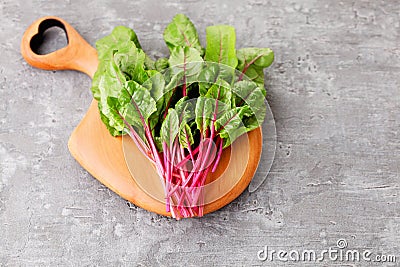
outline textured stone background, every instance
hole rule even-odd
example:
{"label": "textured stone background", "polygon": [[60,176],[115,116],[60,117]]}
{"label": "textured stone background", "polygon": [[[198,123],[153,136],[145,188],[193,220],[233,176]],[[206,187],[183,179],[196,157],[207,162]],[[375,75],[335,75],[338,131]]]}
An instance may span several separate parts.
{"label": "textured stone background", "polygon": [[[251,0],[247,1],[144,1],[73,0],[65,1],[4,1],[0,2],[0,210],[0,266],[51,265],[81,266],[85,265],[174,266],[184,265],[227,266],[272,265],[257,260],[257,252],[266,245],[276,249],[325,249],[336,244],[338,238],[345,238],[351,249],[369,248],[376,253],[396,254],[400,262],[399,130],[400,126],[400,5],[398,1],[332,1],[328,0],[280,1]],[[237,47],[252,46],[270,47],[276,51],[276,61],[266,74],[270,105],[276,117],[278,140],[277,156],[267,180],[257,192],[251,194],[247,192],[223,209],[200,219],[177,221],[156,215],[132,206],[100,184],[76,163],[67,150],[68,136],[83,116],[91,100],[90,79],[83,74],[71,71],[50,72],[34,69],[25,63],[19,52],[21,36],[30,23],[44,15],[57,15],[68,21],[93,45],[98,38],[110,33],[115,25],[126,25],[135,29],[145,50],[153,56],[167,56],[167,49],[162,40],[163,29],[175,13],[186,13],[198,28],[203,42],[205,26],[220,23],[232,24],[237,30]]]}

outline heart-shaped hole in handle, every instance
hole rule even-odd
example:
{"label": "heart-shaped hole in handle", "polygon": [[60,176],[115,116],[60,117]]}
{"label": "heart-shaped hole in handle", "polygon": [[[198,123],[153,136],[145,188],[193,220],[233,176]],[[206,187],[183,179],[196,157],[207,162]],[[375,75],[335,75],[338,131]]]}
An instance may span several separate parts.
{"label": "heart-shaped hole in handle", "polygon": [[66,32],[65,26],[60,21],[53,19],[48,19],[41,22],[39,26],[38,33],[34,36],[32,38],[30,42],[30,46],[33,52],[38,55],[45,55],[51,53],[60,49],[68,45],[68,36]]}
{"label": "heart-shaped hole in handle", "polygon": [[[23,57],[31,66],[47,70],[75,70],[83,72],[92,77],[97,69],[98,64],[97,51],[85,41],[73,27],[69,23],[58,17],[44,17],[37,20],[30,25],[25,32],[22,38],[21,45],[21,53]],[[56,49],[62,44],[61,40],[52,32],[51,36],[55,37],[49,44],[47,34],[45,34],[46,30],[53,27],[57,27],[64,32],[67,45],[64,47],[52,52],[46,53],[50,50],[54,50],[54,46],[51,44],[56,44]]]}

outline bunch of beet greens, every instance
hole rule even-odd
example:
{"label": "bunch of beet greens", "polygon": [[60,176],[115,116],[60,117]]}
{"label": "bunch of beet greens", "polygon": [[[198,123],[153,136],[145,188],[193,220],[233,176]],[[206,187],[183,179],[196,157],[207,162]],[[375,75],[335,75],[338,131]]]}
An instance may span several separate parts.
{"label": "bunch of beet greens", "polygon": [[273,62],[274,54],[269,48],[251,48],[235,49],[236,36],[234,28],[226,25],[209,26],[206,30],[206,48],[201,46],[196,29],[192,23],[186,16],[180,14],[175,16],[164,32],[164,39],[170,51],[170,58],[160,58],[155,62],[145,54],[134,31],[128,28],[119,26],[109,35],[96,42],[99,60],[99,67],[93,79],[92,90],[94,97],[98,102],[101,118],[113,137],[128,133],[142,153],[154,164],[165,190],[166,209],[175,218],[203,216],[204,198],[203,189],[208,173],[216,171],[223,149],[230,145],[237,137],[260,126],[264,119],[266,108],[263,70]]}

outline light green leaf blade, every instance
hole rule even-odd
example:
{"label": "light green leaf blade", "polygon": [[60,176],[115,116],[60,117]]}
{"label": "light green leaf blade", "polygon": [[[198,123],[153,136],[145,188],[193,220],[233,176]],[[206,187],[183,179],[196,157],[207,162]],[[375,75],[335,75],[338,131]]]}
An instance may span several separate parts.
{"label": "light green leaf blade", "polygon": [[171,109],[168,110],[168,113],[165,119],[162,124],[161,129],[161,137],[162,141],[166,143],[168,147],[172,147],[173,144],[178,134],[179,128],[179,120],[178,115],[175,110],[171,108]]}
{"label": "light green leaf blade", "polygon": [[175,109],[178,115],[179,121],[179,140],[181,145],[185,148],[193,144],[193,136],[192,131],[189,125],[190,125],[193,119],[195,118],[194,101],[189,99],[186,95],[185,97],[181,98],[175,105]]}
{"label": "light green leaf blade", "polygon": [[150,92],[145,88],[133,81],[129,81],[126,85],[132,93],[132,97],[131,101],[122,105],[119,109],[120,116],[124,118],[126,122],[130,124],[140,136],[144,140],[146,140],[144,126],[147,121],[156,110],[156,104],[155,100],[151,97]]}
{"label": "light green leaf blade", "polygon": [[257,85],[256,83],[249,81],[240,81],[236,82],[232,88],[233,93],[237,96],[235,102],[236,106],[242,106],[247,105],[251,111],[251,115],[255,116],[260,126],[263,121],[265,117],[266,109],[265,99],[261,89]]}
{"label": "light green leaf blade", "polygon": [[[156,101],[156,111],[150,116],[149,121],[150,128],[154,131],[156,130],[156,125],[162,121],[162,116],[166,105],[165,101],[169,99],[170,95],[165,93],[165,83],[164,76],[160,73],[154,70],[153,69],[153,74],[142,86],[148,89],[150,93],[152,98]],[[158,133],[154,132],[152,133],[158,136]]]}
{"label": "light green leaf blade", "polygon": [[201,71],[198,77],[199,85],[199,93],[202,97],[203,96],[207,93],[208,89],[215,83],[218,78],[219,73],[220,69],[219,64],[210,62],[205,62],[205,66],[204,67]]}
{"label": "light green leaf blade", "polygon": [[169,63],[167,58],[158,58],[160,59],[156,60],[155,65],[155,69],[160,72],[164,71],[165,70],[169,67]]}
{"label": "light green leaf blade", "polygon": [[216,100],[225,104],[225,106],[230,107],[231,105],[231,92],[232,94],[231,86],[226,81],[222,79],[219,79],[210,87],[205,95],[206,97],[215,99]]}
{"label": "light green leaf blade", "polygon": [[186,124],[181,124],[179,128],[179,141],[183,148],[187,148],[193,144],[194,142],[192,131],[189,125],[185,123]]}
{"label": "light green leaf blade", "polygon": [[138,40],[136,33],[132,29],[122,26],[118,26],[113,29],[111,34],[106,36],[102,38],[96,42],[96,47],[98,55],[99,60],[101,61],[108,57],[110,53],[111,53],[115,50],[117,50],[128,41],[132,41],[136,47],[141,49],[141,46]]}
{"label": "light green leaf blade", "polygon": [[237,51],[238,64],[237,69],[240,71],[259,86],[263,91],[264,97],[266,93],[264,87],[264,74],[263,70],[271,65],[274,60],[274,55],[273,51],[269,48],[243,48],[238,50]]}
{"label": "light green leaf blade", "polygon": [[146,59],[146,55],[142,50],[135,47],[132,42],[122,47],[115,53],[113,58],[115,63],[122,73],[127,76],[127,80],[132,80],[141,83],[145,82],[149,77],[149,76],[145,70],[144,64]]}
{"label": "light green leaf blade", "polygon": [[206,28],[206,38],[207,44],[206,49],[205,60],[227,65],[235,69],[238,63],[235,46],[236,42],[236,36],[234,27],[227,25],[217,25],[215,26],[210,26]]}
{"label": "light green leaf blade", "polygon": [[143,127],[143,120],[146,122],[149,117],[157,110],[156,105],[156,101],[152,97],[149,91],[144,87],[137,83],[133,81],[129,81],[126,85],[132,93],[132,97],[131,102],[124,106],[122,114],[129,123],[133,124],[139,121]]}
{"label": "light green leaf blade", "polygon": [[[101,119],[112,136],[116,136],[121,135],[121,133],[123,129],[123,122],[121,118],[110,118],[110,116],[107,112],[107,115],[103,113],[103,109],[104,110],[101,103],[99,101],[98,106],[99,110]],[[114,122],[110,122],[110,120],[114,120],[115,119],[120,122],[117,123],[113,121]],[[121,125],[121,127],[115,127],[116,123],[117,124]]]}
{"label": "light green leaf blade", "polygon": [[190,47],[197,50],[200,53],[202,53],[202,48],[199,40],[197,31],[193,24],[188,17],[182,14],[177,14],[173,19],[171,23],[167,26],[164,32],[164,39],[168,47],[172,51],[176,47]]}
{"label": "light green leaf blade", "polygon": [[222,117],[218,119],[215,123],[215,129],[219,132],[219,136],[223,139],[223,146],[224,148],[228,146],[238,138],[238,137],[247,132],[247,130],[242,120],[244,111],[246,107],[238,107],[228,111],[224,113]]}
{"label": "light green leaf blade", "polygon": [[184,97],[182,97],[175,105],[175,109],[178,115],[180,124],[185,123],[187,123],[195,117],[194,105],[194,101],[188,100],[190,99],[186,96]]}
{"label": "light green leaf blade", "polygon": [[213,118],[214,113],[215,109],[215,105],[216,101],[214,99],[202,96],[198,97],[200,98],[197,98],[195,110],[195,119],[197,127],[200,131],[200,132],[204,133],[211,124],[211,121]]}
{"label": "light green leaf blade", "polygon": [[[122,134],[124,127],[122,119],[118,117],[117,111],[120,105],[127,103],[130,101],[131,94],[125,86],[126,80],[125,76],[114,62],[112,55],[110,55],[110,60],[101,62],[101,66],[96,73],[92,83],[92,91],[95,99],[98,100],[98,105],[101,119],[105,124],[112,135],[114,136]],[[117,99],[122,102],[117,107],[116,105],[117,101],[112,101],[112,99]]]}
{"label": "light green leaf blade", "polygon": [[171,54],[169,60],[170,71],[172,75],[176,75],[182,73],[186,78],[187,82],[193,81],[197,81],[197,78],[203,66],[203,60],[200,54],[196,49],[188,47],[176,47],[171,50]]}

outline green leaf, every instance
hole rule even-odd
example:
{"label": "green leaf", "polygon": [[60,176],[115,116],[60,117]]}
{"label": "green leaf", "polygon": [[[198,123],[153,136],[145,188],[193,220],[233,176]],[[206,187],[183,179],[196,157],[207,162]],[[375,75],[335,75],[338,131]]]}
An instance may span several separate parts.
{"label": "green leaf", "polygon": [[238,107],[228,111],[224,113],[224,115],[215,122],[215,129],[219,132],[219,136],[224,140],[223,147],[225,148],[233,142],[241,135],[247,132],[247,130],[242,120],[247,107]]}
{"label": "green leaf", "polygon": [[[170,51],[169,59],[164,58],[154,61],[144,53],[134,31],[125,27],[116,27],[110,35],[103,38],[96,43],[99,57],[99,65],[93,79],[92,88],[93,96],[98,102],[101,118],[112,135],[121,135],[125,129],[124,121],[121,116],[135,129],[141,138],[145,139],[145,126],[150,128],[155,144],[162,151],[162,141],[170,146],[178,139],[182,147],[187,148],[197,139],[200,133],[205,134],[211,127],[215,127],[220,137],[224,139],[224,147],[230,145],[238,136],[259,126],[264,118],[266,109],[264,100],[265,90],[263,84],[263,68],[267,67],[273,62],[273,52],[266,48],[246,48],[235,51],[236,36],[234,28],[226,25],[211,26],[206,29],[207,48],[204,57],[207,62],[203,61],[204,49],[201,47],[196,29],[185,15],[177,15],[164,31],[164,38]],[[183,81],[186,83],[186,93],[191,97],[200,97],[192,101],[187,97],[182,97],[181,90]],[[239,79],[235,79],[235,71],[239,73]]]}
{"label": "green leaf", "polygon": [[149,56],[145,54],[145,57],[144,66],[146,70],[154,70],[156,69],[155,64],[156,62],[149,57]]}
{"label": "green leaf", "polygon": [[199,94],[203,96],[207,93],[208,89],[215,83],[218,77],[220,68],[218,64],[207,62],[205,62],[205,66],[201,71],[198,77],[199,85]]}
{"label": "green leaf", "polygon": [[103,122],[108,130],[112,136],[116,136],[121,135],[121,131],[123,130],[118,130],[112,126],[110,126],[116,124],[114,123],[110,123],[110,119],[104,114],[103,115],[102,108],[100,101],[98,104],[100,113],[100,117]]}
{"label": "green leaf", "polygon": [[152,71],[146,69],[145,64],[148,59],[138,43],[136,35],[132,30],[124,27],[115,27],[113,33],[96,42],[99,50],[99,66],[94,76],[92,84],[92,91],[95,99],[99,101],[99,106],[101,118],[106,125],[112,135],[119,135],[123,133],[124,125],[122,120],[117,112],[119,108],[130,102],[133,92],[132,86],[126,85],[128,81],[134,81],[142,83],[149,79],[149,75],[155,75]]}
{"label": "green leaf", "polygon": [[[104,37],[96,42],[96,46],[99,60],[98,68],[93,78],[91,91],[92,89],[93,97],[100,102],[101,95],[101,91],[105,87],[100,85],[105,81],[101,78],[108,73],[114,66],[110,66],[110,61],[114,61],[114,54],[121,49],[128,49],[129,47],[140,48],[140,44],[134,31],[128,28],[121,26],[117,26],[110,35]],[[102,102],[107,102],[104,98]]]}
{"label": "green leaf", "polygon": [[229,84],[225,81],[219,78],[208,90],[204,96],[201,96],[197,99],[195,113],[197,126],[200,131],[205,132],[206,129],[211,126],[212,121],[217,120],[226,112],[231,109],[231,97],[232,92]]}
{"label": "green leaf", "polygon": [[179,139],[180,143],[184,148],[188,148],[188,146],[192,145],[194,141],[192,131],[190,125],[195,116],[195,113],[193,103],[194,101],[188,100],[190,99],[186,96],[182,98],[175,104],[175,109],[178,115],[179,121]]}
{"label": "green leaf", "polygon": [[181,124],[179,128],[179,141],[183,148],[187,148],[193,144],[194,142],[192,131],[189,125],[185,123],[186,124]]}
{"label": "green leaf", "polygon": [[167,107],[172,107],[173,96],[176,96],[175,92],[178,87],[183,84],[182,83],[183,75],[184,73],[182,72],[175,75],[171,76],[169,71],[168,70],[167,74],[164,74],[165,82],[165,87],[163,96],[164,100],[163,113]]}
{"label": "green leaf", "polygon": [[93,96],[93,98],[99,101],[101,96],[101,91],[100,93],[101,87],[102,78],[105,74],[106,76],[106,65],[107,65],[105,61],[100,61],[97,69],[92,80],[92,84],[91,89]]}
{"label": "green leaf", "polygon": [[161,72],[168,68],[169,67],[169,63],[167,58],[159,58],[155,63],[155,69],[160,72]]}
{"label": "green leaf", "polygon": [[162,142],[162,138],[159,136],[154,136],[154,140],[156,147],[158,151],[163,151]]}
{"label": "green leaf", "polygon": [[219,79],[210,87],[205,96],[209,98],[212,98],[217,100],[220,102],[224,103],[226,107],[230,107],[231,105],[231,89],[229,83],[222,79]]}
{"label": "green leaf", "polygon": [[164,76],[159,72],[155,70],[150,70],[152,71],[147,71],[150,75],[149,79],[147,79],[143,84],[142,82],[142,86],[148,89],[151,94],[151,95],[156,101],[164,99],[163,98],[165,83]]}
{"label": "green leaf", "polygon": [[266,93],[264,86],[264,74],[263,69],[271,65],[274,59],[274,54],[272,50],[268,48],[243,48],[238,50],[237,51],[238,64],[237,69],[239,70],[251,80],[257,84],[261,89],[265,97]]}
{"label": "green leaf", "polygon": [[157,70],[153,69],[149,70],[146,70],[147,76],[150,78],[144,82],[143,85],[145,85],[148,81],[149,80],[154,76],[159,74],[159,72]]}
{"label": "green leaf", "polygon": [[178,66],[192,62],[203,62],[203,60],[199,52],[195,49],[188,47],[176,47],[171,50],[171,54],[169,59],[168,62],[170,67]]}
{"label": "green leaf", "polygon": [[180,124],[181,123],[187,123],[192,119],[195,117],[193,102],[195,101],[188,100],[190,99],[186,96],[184,97],[182,97],[175,105],[175,109],[178,115]]}
{"label": "green leaf", "polygon": [[[205,98],[211,99],[214,103],[212,105],[213,110],[211,115],[208,114],[208,110],[206,110],[207,118],[206,124],[208,127],[208,119],[215,120],[219,118],[227,111],[231,108],[231,103],[232,93],[229,84],[225,81],[221,79],[218,79],[215,84],[211,86],[205,95]],[[211,105],[208,102],[207,105]]]}
{"label": "green leaf", "polygon": [[96,72],[95,78],[93,79],[92,90],[94,96],[98,101],[98,105],[102,119],[113,136],[121,135],[124,128],[123,120],[118,116],[117,111],[119,107],[115,107],[115,102],[109,100],[111,99],[118,99],[123,103],[129,103],[131,95],[128,89],[125,87],[126,79],[123,73],[118,68],[113,60],[108,61],[104,61],[101,71]]}
{"label": "green leaf", "polygon": [[165,97],[171,97],[171,94],[166,94],[165,89],[165,83],[164,76],[160,73],[154,70],[153,69],[152,75],[142,86],[148,89],[150,93],[152,98],[156,101],[156,111],[150,116],[149,120],[149,124],[151,129],[155,130],[156,126],[162,119],[162,115],[164,111],[166,105],[165,101],[169,99]]}
{"label": "green leaf", "polygon": [[167,146],[172,147],[173,144],[176,137],[178,133],[179,127],[179,122],[178,115],[175,110],[171,108],[171,109],[168,110],[168,113],[161,127],[161,140],[167,144]]}
{"label": "green leaf", "polygon": [[157,110],[156,105],[156,101],[152,97],[149,91],[144,87],[137,83],[133,81],[129,81],[126,85],[129,89],[129,90],[133,92],[131,101],[122,107],[121,113],[128,123],[139,126],[143,127],[149,117]]}
{"label": "green leaf", "polygon": [[[125,103],[114,97],[107,97],[107,104],[103,106],[103,104],[99,102],[99,106],[102,105],[101,110],[102,119],[111,133],[115,132],[114,136],[116,135],[120,135],[125,132],[126,126],[124,122],[124,117],[122,114],[124,110],[124,106],[130,103]],[[145,140],[143,127],[137,127],[136,123],[136,131],[143,140]]]}
{"label": "green leaf", "polygon": [[145,69],[144,65],[146,57],[145,53],[140,49],[136,48],[133,44],[133,41],[125,45],[118,50],[114,55],[114,61],[117,66],[124,75],[127,75],[127,80],[132,80],[141,83],[145,82],[149,77]]}
{"label": "green leaf", "polygon": [[141,49],[141,46],[138,40],[136,33],[132,29],[122,26],[115,27],[110,35],[104,37],[96,42],[96,46],[98,57],[100,62],[108,57],[111,52],[112,54],[114,50],[119,50],[120,47],[125,45],[126,42],[132,41],[136,47]]}
{"label": "green leaf", "polygon": [[215,62],[220,64],[224,64],[234,69],[237,66],[238,60],[236,56],[236,52],[235,48],[236,40],[235,30],[234,27],[226,25],[217,25],[215,26],[210,26],[206,28],[206,38],[207,44],[206,49],[205,60]]}
{"label": "green leaf", "polygon": [[155,100],[151,97],[150,92],[145,88],[133,81],[129,81],[126,85],[132,93],[132,98],[130,102],[125,104],[121,106],[120,111],[121,116],[131,125],[143,140],[146,140],[144,128],[147,123],[147,121],[150,117],[156,110],[156,104]]}
{"label": "green leaf", "polygon": [[205,133],[207,129],[211,124],[211,121],[213,118],[214,113],[215,109],[215,105],[216,101],[214,99],[206,97],[200,96],[197,100],[195,110],[195,119],[197,127],[200,131],[200,132]]}
{"label": "green leaf", "polygon": [[[98,69],[94,76],[91,88],[95,99],[99,101],[99,108],[102,120],[106,125],[112,135],[121,135],[124,129],[124,125],[122,120],[117,113],[118,108],[130,102],[133,93],[132,88],[126,85],[127,81],[132,79],[140,81],[144,81],[148,79],[148,75],[143,66],[145,56],[142,50],[138,49],[132,41],[128,41],[117,50],[114,51],[101,61]],[[119,103],[118,107],[115,106],[116,101],[110,101],[110,99],[117,99]]]}
{"label": "green leaf", "polygon": [[242,106],[246,105],[251,109],[251,115],[254,115],[259,123],[260,125],[265,118],[266,108],[265,99],[261,89],[254,82],[248,81],[240,81],[235,83],[232,90],[236,96],[236,101],[235,99],[236,106]]}
{"label": "green leaf", "polygon": [[183,73],[187,81],[197,81],[197,78],[203,66],[203,60],[200,54],[196,49],[189,47],[176,47],[171,50],[171,54],[169,59],[169,63],[170,69],[172,75],[176,75],[180,73]]}
{"label": "green leaf", "polygon": [[193,24],[188,17],[182,14],[177,14],[173,19],[171,23],[167,26],[164,32],[164,39],[167,45],[171,52],[176,47],[190,47],[197,50],[201,55],[202,51],[202,48],[199,40],[197,31]]}
{"label": "green leaf", "polygon": [[119,110],[121,109],[121,102],[118,101],[118,98],[112,97],[107,97],[107,105],[103,107],[102,111],[107,117],[109,121],[109,126],[121,132],[124,130],[124,124],[123,120],[119,114]]}
{"label": "green leaf", "polygon": [[256,116],[254,115],[252,116],[243,118],[243,122],[246,128],[246,132],[251,131],[261,126],[259,121],[258,121]]}

